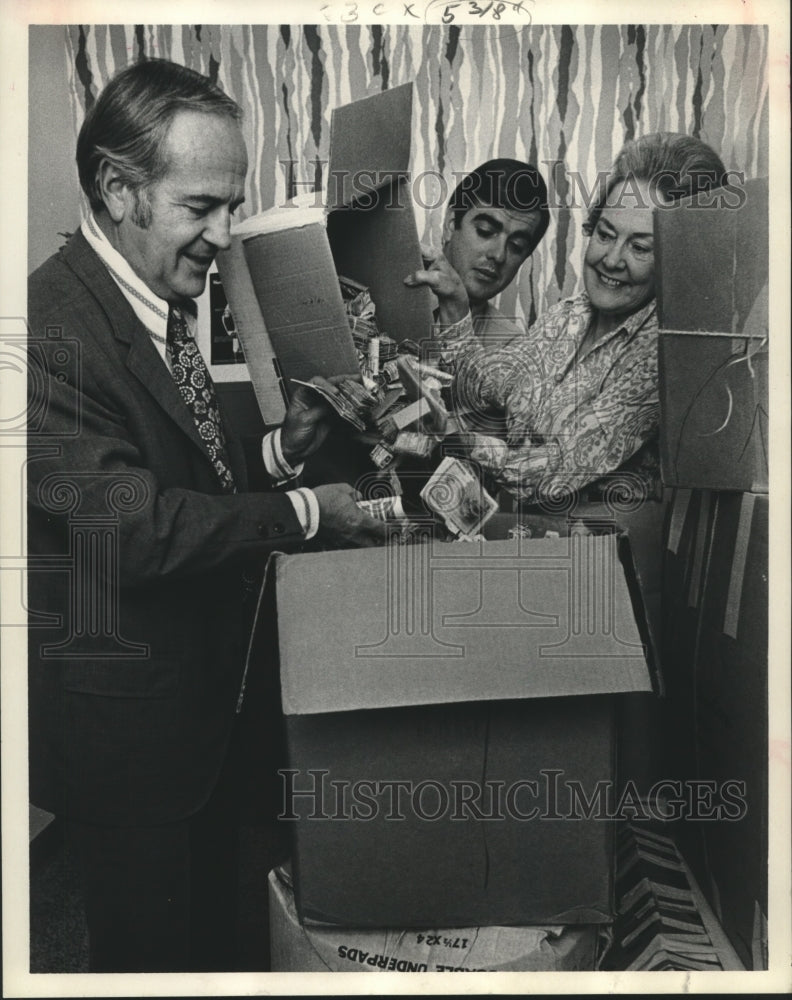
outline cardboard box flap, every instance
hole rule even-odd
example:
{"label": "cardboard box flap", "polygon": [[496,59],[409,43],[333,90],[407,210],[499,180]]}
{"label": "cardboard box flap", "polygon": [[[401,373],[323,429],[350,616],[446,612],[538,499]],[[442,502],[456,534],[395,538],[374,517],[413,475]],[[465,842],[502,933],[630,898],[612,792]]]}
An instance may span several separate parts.
{"label": "cardboard box flap", "polygon": [[435,298],[425,286],[409,289],[403,283],[404,277],[423,266],[418,232],[413,208],[409,175],[412,127],[412,83],[376,95],[333,110],[327,190],[328,234],[336,271],[365,285],[371,291],[379,330],[399,342],[407,338],[419,341],[430,336]]}
{"label": "cardboard box flap", "polygon": [[[661,655],[662,611],[661,577],[652,572],[661,560],[661,538],[657,538],[656,563],[654,552],[647,558],[644,534],[650,534],[654,527],[650,515],[649,526],[636,519],[635,523],[619,533],[617,539],[619,557],[625,569],[625,578],[632,599],[636,623],[643,642],[646,662],[654,693],[661,696],[665,694]],[[654,504],[654,517],[664,518],[664,507],[660,504]]]}
{"label": "cardboard box flap", "polygon": [[661,329],[679,331],[708,331],[749,335],[748,318],[757,307],[757,297],[766,297],[769,260],[768,179],[757,178],[746,182],[743,187],[730,186],[682,200],[672,207],[660,209],[654,212],[658,316]]}
{"label": "cardboard box flap", "polygon": [[[249,236],[243,240],[244,252],[272,345],[277,356],[287,393],[291,391],[290,378],[307,380],[318,373],[325,376],[357,372],[358,362],[323,222],[311,219],[315,210],[294,208],[293,226]],[[307,224],[299,224],[304,216]]]}
{"label": "cardboard box flap", "polygon": [[763,323],[764,309],[760,294],[756,308],[749,317],[748,325],[755,335],[707,332],[660,331],[658,348],[660,405],[661,409],[660,452],[663,481],[670,485],[744,491],[767,492],[769,478],[769,357],[766,327]]}
{"label": "cardboard box flap", "polygon": [[767,492],[769,479],[768,452],[768,309],[768,185],[766,177],[745,182],[744,187],[729,186],[700,197],[703,205],[690,198],[655,213],[658,314],[661,326],[659,341],[660,446],[662,479],[668,485],[707,489]]}
{"label": "cardboard box flap", "polygon": [[277,602],[283,712],[293,715],[424,704],[596,694],[653,690],[641,637],[615,536],[573,535],[568,538],[412,545],[278,557]]}
{"label": "cardboard box flap", "polygon": [[279,377],[276,355],[260,307],[245,258],[242,237],[232,236],[228,248],[219,252],[217,262],[223,290],[232,309],[233,317],[245,355],[245,360],[260,411],[266,424],[273,425],[282,423],[285,413],[285,405]]}
{"label": "cardboard box flap", "polygon": [[255,215],[235,225],[232,229],[232,234],[244,240],[263,234],[289,229],[298,229],[317,224],[324,225],[326,214],[323,207],[314,205],[298,205],[295,198],[288,205],[280,207],[273,207]]}
{"label": "cardboard box flap", "polygon": [[392,182],[398,174],[406,174],[410,164],[412,125],[412,83],[407,83],[375,95],[334,109],[331,118],[330,155],[327,190],[327,211],[351,205],[354,199],[366,191],[375,190]]}
{"label": "cardboard box flap", "polygon": [[337,273],[352,278],[369,288],[376,310],[376,321],[379,330],[399,343],[405,339],[420,341],[431,336],[435,298],[426,286],[406,288],[403,278],[423,266],[418,234],[411,202],[408,182],[402,181],[386,192],[381,192],[371,206],[337,210],[327,219],[328,235]]}
{"label": "cardboard box flap", "polygon": [[368,287],[375,305],[378,329],[399,341],[408,337],[419,340],[430,336],[434,298],[428,287],[406,288],[403,278],[423,265],[407,173],[410,161],[412,117],[412,83],[334,110],[325,208],[317,202],[321,196],[316,192],[313,204],[299,204],[300,197],[281,207],[271,208],[234,226],[231,236],[241,243],[251,280],[236,280],[232,270],[241,267],[238,254],[219,254],[218,265],[223,282],[232,292],[231,311],[244,317],[245,344],[268,415],[270,400],[276,400],[272,353],[287,396],[291,391],[290,380],[358,372],[357,358],[337,279],[340,274]]}

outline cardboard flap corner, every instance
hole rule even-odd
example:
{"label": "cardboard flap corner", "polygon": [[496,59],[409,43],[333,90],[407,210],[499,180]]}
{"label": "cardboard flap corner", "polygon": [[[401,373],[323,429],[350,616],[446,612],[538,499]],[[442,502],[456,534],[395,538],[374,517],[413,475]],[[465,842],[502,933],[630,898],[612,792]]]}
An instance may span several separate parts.
{"label": "cardboard flap corner", "polygon": [[405,84],[334,109],[331,118],[330,155],[328,174],[327,212],[350,205],[360,193],[363,181],[367,190],[374,190],[396,175],[404,175],[409,170],[411,149],[413,83]]}
{"label": "cardboard flap corner", "polygon": [[731,185],[687,198],[654,212],[658,315],[661,330],[747,333],[747,320],[759,295],[767,295],[762,287],[767,281],[769,258],[768,177],[749,179],[741,188]]}

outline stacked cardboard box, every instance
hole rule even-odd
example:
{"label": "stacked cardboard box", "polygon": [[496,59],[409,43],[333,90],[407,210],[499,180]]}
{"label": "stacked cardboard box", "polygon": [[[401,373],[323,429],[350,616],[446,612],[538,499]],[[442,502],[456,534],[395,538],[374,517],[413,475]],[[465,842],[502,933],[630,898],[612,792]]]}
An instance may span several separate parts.
{"label": "stacked cardboard box", "polygon": [[[609,922],[613,915],[613,832],[608,813],[615,779],[615,693],[652,689],[641,637],[615,535],[414,545],[278,557],[275,576],[282,692],[290,767],[286,815],[293,823],[297,906],[303,918],[359,927]],[[602,788],[606,797],[588,817],[581,816],[581,794],[590,802]],[[594,592],[585,582],[598,576],[604,585]],[[305,608],[321,609],[321,616],[304,614]]]}
{"label": "stacked cardboard box", "polygon": [[746,967],[762,968],[766,961],[763,934],[767,909],[767,737],[768,469],[767,428],[768,309],[767,298],[768,248],[767,181],[757,179],[724,199],[721,208],[696,209],[689,203],[656,214],[660,320],[661,459],[665,484],[676,487],[668,529],[664,592],[665,638],[664,657],[668,720],[675,730],[668,758],[672,774],[682,779],[708,783],[718,793],[726,783],[737,792],[733,815],[719,819],[707,815],[706,796],[697,819],[681,826],[678,839],[714,910]]}
{"label": "stacked cardboard box", "polygon": [[441,971],[589,971],[595,968],[599,930],[594,926],[457,927],[448,929],[376,930],[357,930],[301,922],[296,909],[291,871],[287,866],[272,870],[269,877],[270,931],[272,972],[307,971],[371,972],[384,971],[410,972]]}
{"label": "stacked cardboard box", "polygon": [[[362,969],[432,967],[521,970],[594,968],[595,944],[614,916],[614,821],[617,746],[616,703],[630,692],[650,692],[658,683],[647,663],[645,610],[635,586],[656,576],[639,544],[635,561],[625,537],[606,524],[604,511],[576,510],[573,518],[495,516],[487,525],[486,542],[429,544],[275,558],[260,610],[266,621],[278,620],[282,692],[289,756],[282,813],[293,829],[295,885],[274,873],[270,880],[273,967],[285,971],[353,967],[364,954]],[[584,582],[594,577],[603,585],[592,592]],[[582,534],[587,531],[606,526],[605,535]]]}

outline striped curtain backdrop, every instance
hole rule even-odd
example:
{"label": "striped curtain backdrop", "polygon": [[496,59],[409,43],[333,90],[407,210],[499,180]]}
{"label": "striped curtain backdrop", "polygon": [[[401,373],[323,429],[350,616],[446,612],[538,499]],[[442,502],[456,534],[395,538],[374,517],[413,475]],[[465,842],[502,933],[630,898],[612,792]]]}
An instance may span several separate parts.
{"label": "striped curtain backdrop", "polygon": [[515,284],[501,295],[500,308],[528,320],[580,286],[583,247],[583,188],[590,191],[598,172],[607,169],[624,141],[656,130],[681,131],[701,137],[719,151],[726,165],[751,177],[768,173],[767,27],[760,26],[608,25],[507,27],[461,26],[279,26],[275,25],[127,26],[70,26],[65,29],[75,136],[86,110],[112,75],[129,63],[150,57],[165,57],[194,68],[213,79],[242,105],[250,165],[243,217],[273,206],[321,181],[328,156],[332,108],[410,81],[415,85],[412,178],[427,172],[415,188],[418,229],[426,242],[439,243],[444,200],[454,185],[454,176],[493,156],[509,156],[537,163],[547,179],[556,208],[548,235]]}

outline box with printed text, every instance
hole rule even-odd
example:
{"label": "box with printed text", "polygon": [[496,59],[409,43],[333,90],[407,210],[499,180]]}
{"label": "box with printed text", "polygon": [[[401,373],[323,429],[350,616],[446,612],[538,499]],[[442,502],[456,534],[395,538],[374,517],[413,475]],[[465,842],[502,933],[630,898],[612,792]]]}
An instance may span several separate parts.
{"label": "box with printed text", "polygon": [[478,927],[415,930],[389,929],[364,930],[302,924],[297,913],[291,874],[287,867],[279,867],[269,873],[270,948],[272,972],[338,971],[343,972],[546,971],[594,971],[597,955],[598,927],[585,925],[572,926]]}

